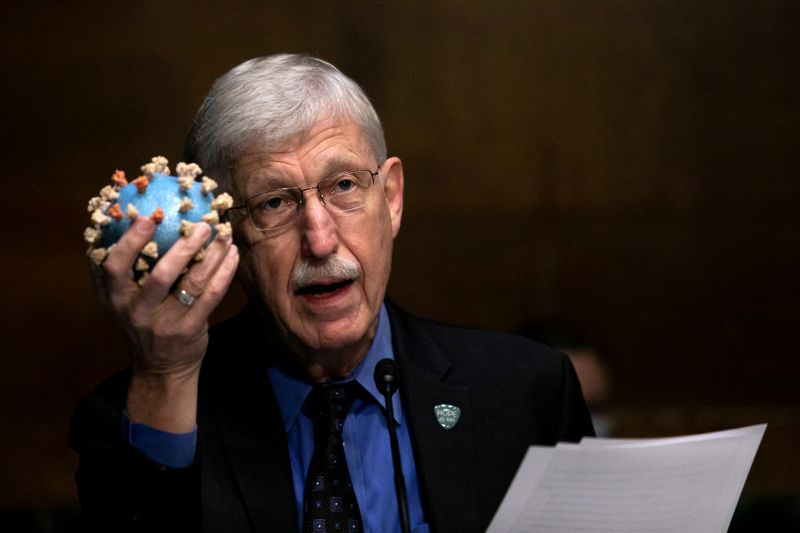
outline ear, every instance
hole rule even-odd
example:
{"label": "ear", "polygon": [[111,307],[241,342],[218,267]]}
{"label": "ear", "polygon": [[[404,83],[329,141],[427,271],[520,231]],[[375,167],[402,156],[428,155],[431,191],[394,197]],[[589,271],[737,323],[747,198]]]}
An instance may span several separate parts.
{"label": "ear", "polygon": [[389,208],[389,213],[391,222],[393,239],[399,232],[402,217],[403,207],[404,175],[401,160],[395,156],[387,159],[381,167],[380,171],[384,179],[383,184],[386,201]]}

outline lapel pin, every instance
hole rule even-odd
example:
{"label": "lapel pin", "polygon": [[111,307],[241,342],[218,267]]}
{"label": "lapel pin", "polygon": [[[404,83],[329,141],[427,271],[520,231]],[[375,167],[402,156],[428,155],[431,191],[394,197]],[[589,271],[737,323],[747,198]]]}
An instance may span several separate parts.
{"label": "lapel pin", "polygon": [[453,428],[459,421],[461,413],[461,409],[455,405],[447,404],[439,404],[434,406],[434,412],[437,420],[443,429],[448,430]]}

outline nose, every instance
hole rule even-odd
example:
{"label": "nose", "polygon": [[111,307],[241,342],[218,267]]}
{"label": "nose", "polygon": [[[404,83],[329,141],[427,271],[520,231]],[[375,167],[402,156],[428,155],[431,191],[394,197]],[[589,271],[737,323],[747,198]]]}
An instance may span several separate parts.
{"label": "nose", "polygon": [[302,234],[302,252],[305,257],[316,258],[324,258],[333,254],[338,250],[339,240],[337,224],[324,204],[316,187],[312,187],[303,191],[304,201],[301,214]]}

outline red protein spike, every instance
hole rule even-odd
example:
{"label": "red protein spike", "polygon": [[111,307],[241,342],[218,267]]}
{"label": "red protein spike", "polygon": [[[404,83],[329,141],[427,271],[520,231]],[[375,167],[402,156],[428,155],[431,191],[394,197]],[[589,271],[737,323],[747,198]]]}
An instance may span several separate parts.
{"label": "red protein spike", "polygon": [[106,213],[109,216],[117,220],[121,220],[123,216],[119,204],[112,204],[108,209]]}
{"label": "red protein spike", "polygon": [[120,187],[124,187],[128,183],[124,171],[120,170],[116,170],[111,178],[112,182]]}
{"label": "red protein spike", "polygon": [[149,184],[149,180],[146,175],[142,175],[131,182],[136,187],[139,194],[142,194],[146,191]]}
{"label": "red protein spike", "polygon": [[157,224],[159,224],[163,221],[164,217],[164,214],[162,208],[158,207],[152,212],[151,217],[153,221]]}

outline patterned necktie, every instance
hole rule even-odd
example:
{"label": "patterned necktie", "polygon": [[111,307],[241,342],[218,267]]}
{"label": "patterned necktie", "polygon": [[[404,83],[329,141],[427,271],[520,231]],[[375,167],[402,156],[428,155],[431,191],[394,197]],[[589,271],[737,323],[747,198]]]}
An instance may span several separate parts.
{"label": "patterned necktie", "polygon": [[305,402],[314,423],[314,433],[315,449],[305,482],[303,533],[357,533],[362,531],[362,521],[349,473],[344,453],[342,434],[342,429],[346,415],[358,392],[359,385],[355,381],[338,385],[316,385]]}

